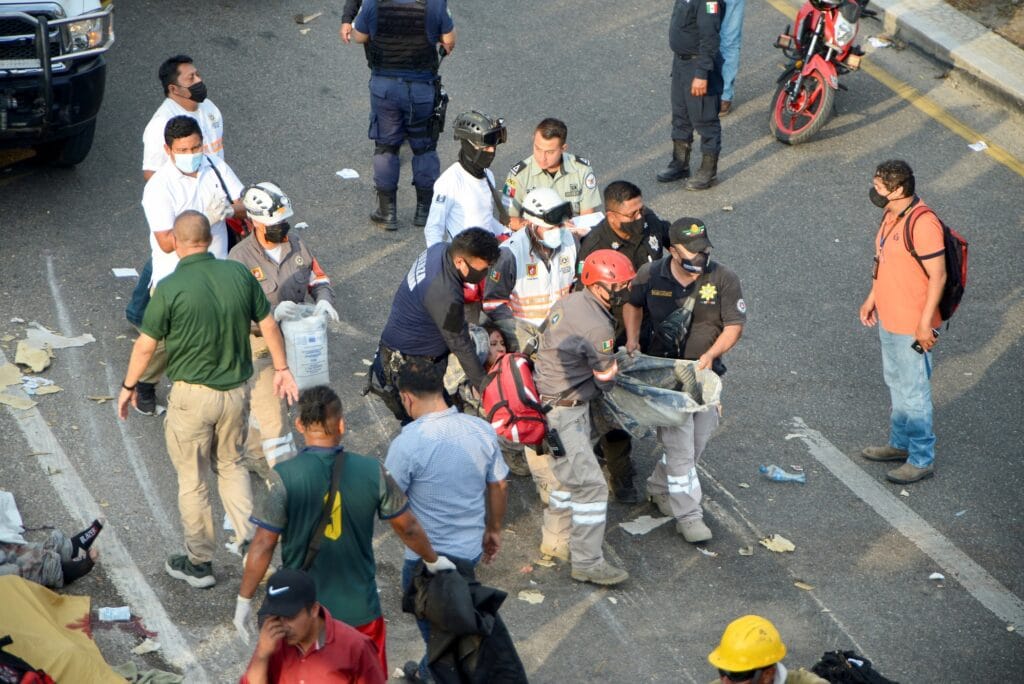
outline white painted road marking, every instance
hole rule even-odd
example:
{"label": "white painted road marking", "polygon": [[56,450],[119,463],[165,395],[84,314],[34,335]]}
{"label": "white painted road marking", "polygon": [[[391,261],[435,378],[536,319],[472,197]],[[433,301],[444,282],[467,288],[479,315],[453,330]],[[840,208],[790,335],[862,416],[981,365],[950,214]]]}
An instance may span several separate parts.
{"label": "white painted road marking", "polygon": [[822,464],[841,482],[885,520],[943,568],[948,576],[954,576],[967,592],[1002,621],[1014,626],[1016,635],[1024,636],[1024,601],[1011,592],[959,548],[840,451],[819,432],[808,427],[801,417],[794,417],[791,423],[796,432],[786,436],[787,440],[797,438],[804,442],[812,456]]}
{"label": "white painted road marking", "polygon": [[[144,621],[148,628],[158,633],[164,656],[169,663],[182,670],[187,682],[209,682],[208,675],[196,659],[181,633],[169,617],[159,599],[138,568],[120,539],[113,525],[107,525],[98,544],[105,573],[109,576],[121,596]],[[34,458],[49,479],[69,514],[84,526],[101,515],[101,509],[79,476],[61,445],[37,409],[17,410],[8,408],[10,413],[23,433],[31,450],[39,455]],[[0,350],[0,366],[8,360]],[[9,388],[9,392],[17,394],[21,391]]]}

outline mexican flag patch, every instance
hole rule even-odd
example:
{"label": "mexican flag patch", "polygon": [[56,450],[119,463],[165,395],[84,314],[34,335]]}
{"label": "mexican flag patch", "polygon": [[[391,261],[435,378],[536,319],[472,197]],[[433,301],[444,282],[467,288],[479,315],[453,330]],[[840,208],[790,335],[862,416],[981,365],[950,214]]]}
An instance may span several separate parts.
{"label": "mexican flag patch", "polygon": [[717,0],[712,2],[706,2],[706,13],[711,14],[718,14],[718,4]]}

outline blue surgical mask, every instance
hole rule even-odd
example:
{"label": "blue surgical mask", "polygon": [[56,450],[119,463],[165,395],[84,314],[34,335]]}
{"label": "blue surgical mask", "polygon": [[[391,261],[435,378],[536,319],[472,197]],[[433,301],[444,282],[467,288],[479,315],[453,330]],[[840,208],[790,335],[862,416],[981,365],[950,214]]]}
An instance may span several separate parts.
{"label": "blue surgical mask", "polygon": [[545,231],[541,241],[543,245],[551,249],[557,249],[562,243],[562,228],[547,228]]}
{"label": "blue surgical mask", "polygon": [[183,173],[194,173],[198,171],[201,165],[203,158],[203,152],[188,154],[175,153],[174,158],[175,166]]}

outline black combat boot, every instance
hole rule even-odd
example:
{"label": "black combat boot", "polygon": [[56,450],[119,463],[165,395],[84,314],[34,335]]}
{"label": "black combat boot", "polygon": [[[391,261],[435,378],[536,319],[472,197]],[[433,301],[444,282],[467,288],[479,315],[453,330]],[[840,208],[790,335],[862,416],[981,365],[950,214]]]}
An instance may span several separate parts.
{"label": "black combat boot", "polygon": [[694,177],[687,182],[687,190],[704,190],[709,188],[715,181],[717,172],[718,154],[710,154],[706,153],[702,155],[702,163]]}
{"label": "black combat boot", "polygon": [[397,190],[387,191],[377,189],[378,208],[370,215],[371,220],[381,226],[386,230],[391,231],[397,230],[397,208],[396,204],[397,194]]}
{"label": "black combat boot", "polygon": [[426,188],[416,187],[417,201],[413,225],[419,227],[423,227],[426,225],[432,200],[433,194],[432,188]]}
{"label": "black combat boot", "polygon": [[657,181],[665,183],[681,180],[689,177],[689,164],[691,148],[691,144],[685,141],[677,140],[673,140],[673,154],[670,162],[666,169],[657,174]]}

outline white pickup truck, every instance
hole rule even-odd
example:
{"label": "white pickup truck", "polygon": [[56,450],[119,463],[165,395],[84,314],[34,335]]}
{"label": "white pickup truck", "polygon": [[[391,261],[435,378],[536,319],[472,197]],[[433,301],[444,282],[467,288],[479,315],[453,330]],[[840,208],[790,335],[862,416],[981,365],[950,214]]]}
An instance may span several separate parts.
{"label": "white pickup truck", "polygon": [[84,161],[91,147],[98,113],[104,93],[106,68],[104,54],[114,42],[113,6],[110,0],[52,0],[48,1],[0,0],[0,148],[34,148],[40,157],[57,165],[70,166]]}

